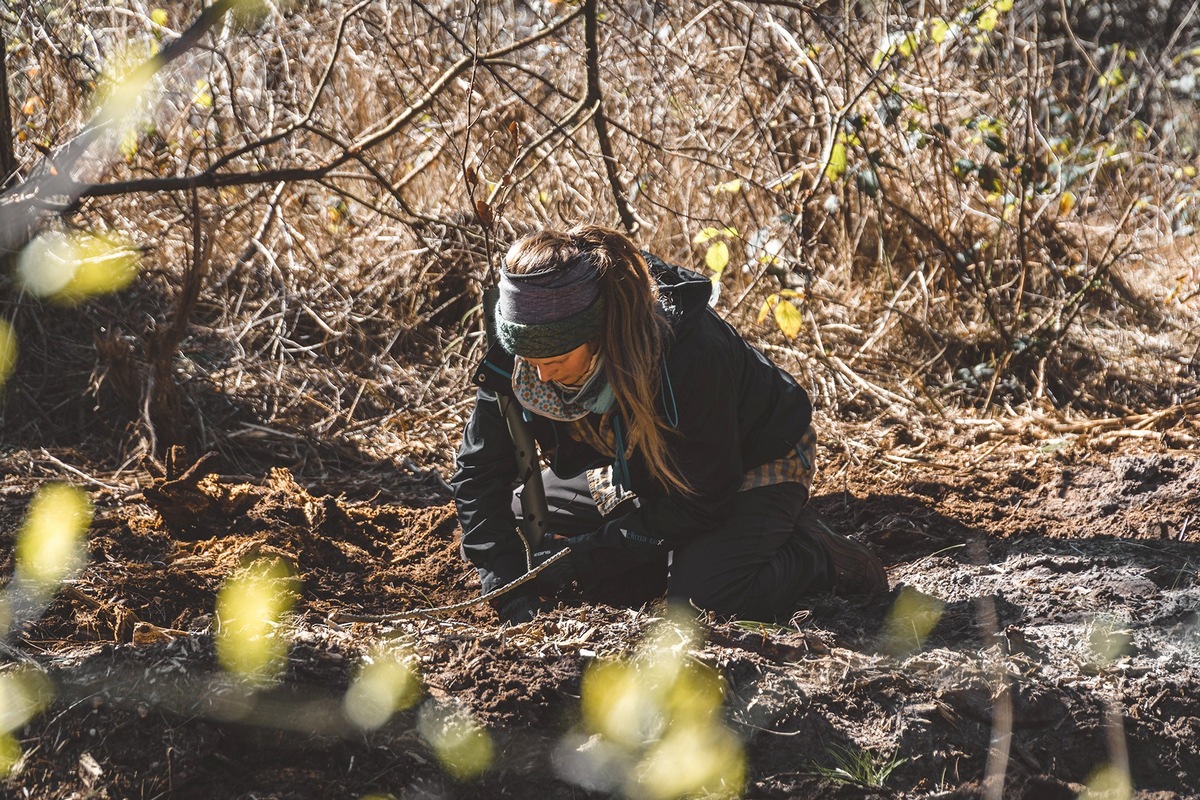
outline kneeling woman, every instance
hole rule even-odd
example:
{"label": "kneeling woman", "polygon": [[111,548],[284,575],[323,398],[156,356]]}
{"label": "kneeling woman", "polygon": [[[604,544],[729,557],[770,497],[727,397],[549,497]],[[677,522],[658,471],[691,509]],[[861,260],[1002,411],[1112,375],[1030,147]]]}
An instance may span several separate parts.
{"label": "kneeling woman", "polygon": [[[496,340],[476,374],[478,401],[464,432],[453,483],[462,530],[462,553],[478,569],[485,594],[508,583],[567,547],[571,550],[532,580],[495,600],[497,611],[507,621],[531,619],[541,601],[574,580],[585,597],[617,603],[640,603],[662,594],[719,614],[761,620],[787,618],[806,594],[823,591],[873,594],[888,590],[882,564],[865,547],[837,534],[806,509],[815,451],[808,394],[707,306],[712,286],[706,278],[642,254],[625,235],[601,227],[582,226],[565,233],[547,230],[516,241],[507,253],[495,316]],[[531,553],[517,530],[514,485],[517,473],[514,443],[497,400],[500,395],[516,397],[551,468],[544,472],[550,515],[547,536]]]}

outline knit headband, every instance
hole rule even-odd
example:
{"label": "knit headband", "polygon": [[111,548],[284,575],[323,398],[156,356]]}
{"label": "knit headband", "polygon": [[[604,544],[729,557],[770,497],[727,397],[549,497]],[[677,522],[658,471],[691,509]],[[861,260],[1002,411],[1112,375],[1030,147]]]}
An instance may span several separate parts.
{"label": "knit headband", "polygon": [[496,329],[498,340],[507,352],[529,358],[545,358],[563,354],[599,337],[603,330],[605,299],[600,295],[598,271],[586,260],[578,257],[568,263],[564,269],[525,274],[513,274],[504,269],[500,273],[498,302],[496,312]]}

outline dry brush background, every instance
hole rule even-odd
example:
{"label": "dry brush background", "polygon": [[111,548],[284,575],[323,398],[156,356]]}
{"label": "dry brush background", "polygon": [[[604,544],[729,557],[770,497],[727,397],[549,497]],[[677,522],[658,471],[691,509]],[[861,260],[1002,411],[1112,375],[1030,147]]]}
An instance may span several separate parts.
{"label": "dry brush background", "polygon": [[[1187,3],[791,3],[318,2],[259,5],[239,0],[227,16],[193,3],[13,4],[3,12],[12,126],[9,189],[3,200],[10,247],[49,231],[122,232],[140,252],[141,275],[127,291],[79,306],[35,297],[9,272],[0,298],[23,352],[2,412],[5,439],[17,444],[93,442],[114,463],[179,442],[221,450],[231,459],[264,455],[301,468],[312,458],[399,459],[445,467],[469,399],[462,372],[478,353],[477,293],[513,234],[587,219],[630,228],[647,249],[700,271],[722,266],[719,308],[813,390],[825,423],[900,414],[952,425],[957,416],[1118,417],[1172,407],[1194,398],[1197,297],[1193,227],[1196,215],[1196,13]],[[142,79],[134,65],[160,51],[172,56],[116,120],[95,111],[112,88]]]}

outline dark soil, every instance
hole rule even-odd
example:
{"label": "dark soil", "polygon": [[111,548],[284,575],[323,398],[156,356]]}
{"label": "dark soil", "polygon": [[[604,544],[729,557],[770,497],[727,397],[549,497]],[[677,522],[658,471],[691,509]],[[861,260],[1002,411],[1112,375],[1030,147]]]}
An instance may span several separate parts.
{"label": "dark soil", "polygon": [[[181,459],[141,478],[140,490],[96,490],[89,565],[37,619],[11,635],[2,672],[33,662],[50,676],[54,695],[45,709],[13,734],[24,753],[2,785],[4,797],[150,798],[155,797],[601,797],[620,792],[570,766],[594,744],[580,716],[581,679],[589,664],[633,652],[662,612],[567,603],[522,626],[503,628],[487,605],[381,623],[345,622],[347,616],[384,615],[469,601],[479,593],[478,581],[458,556],[456,520],[447,497],[396,504],[328,494],[277,468],[258,481],[222,476]],[[1003,774],[1005,798],[1074,798],[1105,765],[1126,763],[1136,798],[1192,798],[1200,786],[1200,456],[1131,438],[1116,450],[1085,446],[995,449],[982,461],[972,447],[952,448],[889,473],[870,463],[829,468],[813,504],[840,530],[873,544],[889,567],[893,593],[869,604],[820,597],[787,628],[704,620],[690,655],[724,675],[726,723],[745,747],[745,797],[983,797],[988,767]],[[256,557],[285,562],[300,579],[286,666],[279,681],[254,690],[219,668],[214,643],[216,593],[237,567]],[[360,663],[382,642],[404,645],[420,672],[424,697],[372,731],[354,725],[342,703]],[[430,745],[429,720],[456,708],[474,718],[493,741],[491,766],[477,778],[456,779],[453,759]],[[0,486],[0,575],[12,576],[11,545],[37,481],[11,473]]]}

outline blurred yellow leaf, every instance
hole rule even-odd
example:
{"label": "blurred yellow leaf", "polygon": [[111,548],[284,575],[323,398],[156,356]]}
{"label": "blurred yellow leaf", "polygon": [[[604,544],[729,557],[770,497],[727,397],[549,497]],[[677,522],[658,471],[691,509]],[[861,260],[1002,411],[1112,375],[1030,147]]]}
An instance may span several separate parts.
{"label": "blurred yellow leaf", "polygon": [[1076,207],[1077,199],[1074,193],[1068,190],[1063,192],[1059,201],[1059,213],[1062,215],[1067,215]]}
{"label": "blurred yellow leaf", "polygon": [[637,788],[631,795],[644,796],[653,800],[670,800],[698,795],[740,796],[745,776],[745,761],[741,742],[725,728],[714,725],[684,725],[672,727],[662,739],[652,747],[635,773]]}
{"label": "blurred yellow leaf", "polygon": [[1078,796],[1079,800],[1130,800],[1133,796],[1133,790],[1131,778],[1127,771],[1114,764],[1108,764],[1097,769],[1088,779],[1084,791]]}
{"label": "blurred yellow leaf", "polygon": [[895,45],[889,42],[882,45],[875,51],[870,62],[872,69],[878,69],[882,66],[883,62],[895,52]]}
{"label": "blurred yellow leaf", "polygon": [[778,294],[771,294],[766,299],[761,307],[756,319],[756,324],[763,324],[780,299]]}
{"label": "blurred yellow leaf", "polygon": [[22,756],[22,751],[20,745],[15,738],[7,733],[0,732],[0,778],[7,777],[20,760]]}
{"label": "blurred yellow leaf", "polygon": [[150,13],[150,18],[153,23],[159,26],[166,26],[168,22],[169,18],[167,11],[161,8],[156,8]]}
{"label": "blurred yellow leaf", "polygon": [[343,703],[347,716],[358,726],[365,729],[375,729],[386,723],[394,713],[412,706],[421,695],[421,684],[414,665],[403,653],[389,652],[377,652],[362,666],[346,693]]}
{"label": "blurred yellow leaf", "polygon": [[200,79],[196,81],[192,101],[198,107],[206,109],[212,107],[214,102],[208,81]]}
{"label": "blurred yellow leaf", "polygon": [[901,591],[890,612],[886,625],[887,637],[886,650],[895,653],[910,653],[920,650],[926,638],[939,621],[945,607],[945,602],[937,598],[906,586]]}
{"label": "blurred yellow leaf", "polygon": [[127,161],[131,161],[136,155],[138,151],[140,143],[140,137],[138,132],[135,127],[130,126],[123,134],[118,148],[120,153]]}
{"label": "blurred yellow leaf", "polygon": [[18,353],[18,340],[15,332],[7,321],[0,320],[0,389],[15,369]]}
{"label": "blurred yellow leaf", "polygon": [[737,178],[719,184],[711,188],[714,193],[736,193],[741,191],[743,187],[743,182],[741,178]]}
{"label": "blurred yellow leaf", "polygon": [[114,233],[98,234],[79,231],[70,233],[52,232],[40,235],[22,251],[18,259],[17,278],[26,290],[39,297],[48,297],[61,302],[73,303],[94,295],[116,291],[128,285],[135,278],[139,268],[140,254],[126,239]]}
{"label": "blurred yellow leaf", "polygon": [[977,26],[980,31],[989,32],[995,29],[999,19],[999,13],[994,6],[985,10],[981,13],[977,21]]}
{"label": "blurred yellow leaf", "polygon": [[248,28],[255,26],[266,16],[270,9],[266,0],[234,0],[233,7],[233,17],[242,26]]}
{"label": "blurred yellow leaf", "polygon": [[[53,696],[53,686],[45,675],[37,669],[20,667],[0,674],[0,735],[20,729],[49,704]],[[0,766],[0,775],[4,770]]]}
{"label": "blurred yellow leaf", "polygon": [[1006,12],[1011,10],[1014,5],[1014,0],[997,0],[994,7],[999,12]]}
{"label": "blurred yellow leaf", "polygon": [[1126,80],[1122,70],[1118,67],[1113,67],[1101,76],[1098,80],[1099,85],[1103,87],[1117,87],[1123,85]]}
{"label": "blurred yellow leaf", "polygon": [[22,113],[27,116],[34,114],[40,108],[44,107],[44,103],[39,96],[34,95],[29,97],[21,107]]}
{"label": "blurred yellow leaf", "polygon": [[494,758],[494,746],[491,736],[462,710],[441,708],[427,703],[418,718],[418,729],[445,769],[460,780],[469,780],[479,776],[490,767]]}
{"label": "blurred yellow leaf", "polygon": [[216,638],[217,658],[222,667],[232,673],[255,683],[270,682],[282,669],[286,659],[287,641],[281,630],[284,615],[290,611],[294,600],[293,577],[289,567],[278,559],[262,559],[247,566],[228,579],[218,592],[216,610],[220,623]]}
{"label": "blurred yellow leaf", "polygon": [[824,174],[827,179],[831,181],[838,181],[844,174],[847,167],[847,154],[845,144],[840,141],[834,143],[831,149],[828,163],[827,163]]}
{"label": "blurred yellow leaf", "polygon": [[723,228],[719,228],[712,226],[707,226],[695,235],[692,241],[696,244],[702,244],[717,238],[736,239],[739,235],[738,231],[735,227],[729,226]]}
{"label": "blurred yellow leaf", "polygon": [[794,339],[799,333],[803,326],[803,316],[799,309],[789,301],[781,300],[775,305],[774,312],[775,319],[780,328],[789,339]]}
{"label": "blurred yellow leaf", "polygon": [[97,83],[96,104],[100,121],[106,124],[112,124],[120,131],[125,126],[137,124],[143,93],[150,87],[157,66],[153,58],[155,45],[145,41],[127,40],[111,52],[105,62],[102,74]]}
{"label": "blurred yellow leaf", "polygon": [[86,494],[80,489],[61,483],[52,483],[41,488],[34,497],[18,535],[15,550],[18,574],[24,579],[30,580],[44,591],[52,588],[83,565],[85,557],[83,537],[92,520],[92,506]]}
{"label": "blurred yellow leaf", "polygon": [[665,704],[672,716],[673,723],[677,724],[681,722],[706,723],[712,720],[719,712],[724,700],[724,682],[719,672],[707,664],[693,661],[686,661],[681,663],[666,693]]}
{"label": "blurred yellow leaf", "polygon": [[656,695],[653,685],[641,675],[635,663],[626,661],[598,661],[589,666],[583,677],[581,689],[581,707],[585,722],[589,729],[622,746],[632,748],[660,735],[666,722],[662,707],[662,698]]}
{"label": "blurred yellow leaf", "polygon": [[949,26],[943,18],[935,17],[929,22],[929,30],[931,39],[936,43],[941,44],[946,40],[949,32]]}
{"label": "blurred yellow leaf", "polygon": [[730,259],[729,246],[723,241],[715,241],[708,248],[706,252],[705,259],[706,266],[716,274],[721,274],[728,264]]}
{"label": "blurred yellow leaf", "polygon": [[1093,654],[1101,664],[1110,664],[1129,652],[1131,645],[1132,633],[1127,627],[1112,620],[1098,619],[1093,621],[1092,627],[1088,640]]}

